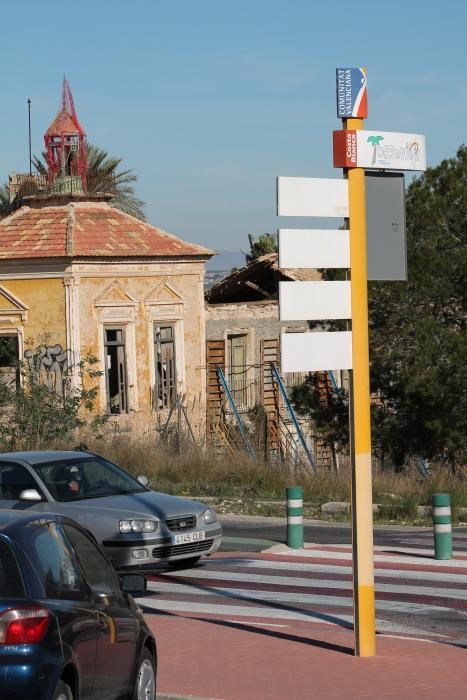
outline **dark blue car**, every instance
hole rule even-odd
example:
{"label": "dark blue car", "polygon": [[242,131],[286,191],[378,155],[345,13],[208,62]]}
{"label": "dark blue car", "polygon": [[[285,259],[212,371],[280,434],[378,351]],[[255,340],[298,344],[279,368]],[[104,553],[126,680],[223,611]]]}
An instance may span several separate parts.
{"label": "dark blue car", "polygon": [[103,552],[90,535],[71,519],[56,515],[0,510],[0,700],[82,700],[94,698],[101,700],[155,700],[156,646],[154,638],[130,593],[141,594],[147,586],[144,577],[134,574],[123,576],[120,580]]}

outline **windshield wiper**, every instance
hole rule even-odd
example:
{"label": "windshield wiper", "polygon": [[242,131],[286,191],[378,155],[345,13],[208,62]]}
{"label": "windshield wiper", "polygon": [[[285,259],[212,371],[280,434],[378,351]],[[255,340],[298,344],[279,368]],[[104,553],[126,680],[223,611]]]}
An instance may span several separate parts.
{"label": "windshield wiper", "polygon": [[115,490],[111,491],[85,495],[83,498],[95,498],[111,496],[118,495],[125,495],[133,493],[137,493],[143,491],[143,489],[139,489],[125,490],[121,489],[119,490]]}

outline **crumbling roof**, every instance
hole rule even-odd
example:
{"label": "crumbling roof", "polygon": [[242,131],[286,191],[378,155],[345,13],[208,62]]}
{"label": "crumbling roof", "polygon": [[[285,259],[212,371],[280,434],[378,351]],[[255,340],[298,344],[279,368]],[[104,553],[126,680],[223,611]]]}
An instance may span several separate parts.
{"label": "crumbling roof", "polygon": [[295,280],[305,281],[321,279],[321,274],[318,270],[310,269],[279,269],[278,264],[278,253],[271,253],[260,257],[238,270],[232,273],[216,284],[206,292],[206,301],[210,304],[254,301],[263,301],[267,299],[276,299],[278,295],[278,281]]}
{"label": "crumbling roof", "polygon": [[46,206],[36,207],[24,206],[9,216],[0,221],[0,259],[6,260],[59,257],[196,257],[207,259],[214,254],[211,250],[182,240],[177,237],[110,206],[107,202],[79,201],[57,206]]}

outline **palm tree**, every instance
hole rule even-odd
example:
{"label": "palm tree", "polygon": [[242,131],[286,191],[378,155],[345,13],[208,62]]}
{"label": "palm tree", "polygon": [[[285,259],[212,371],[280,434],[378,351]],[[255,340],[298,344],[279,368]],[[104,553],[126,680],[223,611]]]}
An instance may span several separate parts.
{"label": "palm tree", "polygon": [[384,137],[380,136],[370,136],[366,139],[369,144],[370,142],[373,147],[373,153],[372,164],[376,164],[376,159],[377,147],[378,147],[381,140],[384,140]]}
{"label": "palm tree", "polygon": [[245,256],[247,264],[264,255],[278,252],[278,247],[277,236],[274,234],[264,233],[256,237],[250,233],[248,237],[250,245],[250,250]]}
{"label": "palm tree", "polygon": [[8,184],[0,185],[0,219],[6,218],[10,212],[10,201],[9,188]]}
{"label": "palm tree", "polygon": [[[87,144],[87,170],[89,182],[99,182],[102,192],[102,185],[107,179],[112,180],[113,188],[115,194],[110,204],[114,207],[134,216],[145,222],[146,218],[143,210],[144,202],[135,196],[134,188],[130,183],[137,181],[137,176],[130,170],[117,170],[123,159],[110,156],[105,150],[91,144]],[[46,154],[42,151],[42,157],[33,156],[32,162],[39,174],[47,175]]]}

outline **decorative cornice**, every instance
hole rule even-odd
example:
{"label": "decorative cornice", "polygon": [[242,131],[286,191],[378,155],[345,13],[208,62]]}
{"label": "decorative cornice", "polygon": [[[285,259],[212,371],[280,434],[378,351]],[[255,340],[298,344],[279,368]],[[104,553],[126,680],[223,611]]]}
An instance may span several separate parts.
{"label": "decorative cornice", "polygon": [[[172,304],[177,303],[184,303],[184,299],[182,293],[164,277],[161,281],[156,284],[146,296],[144,300],[145,304],[158,303],[168,303]],[[174,297],[171,299],[159,299],[161,293],[165,288]]]}
{"label": "decorative cornice", "polygon": [[5,288],[0,285],[0,297],[3,297],[12,304],[14,308],[0,309],[0,316],[3,323],[11,323],[11,316],[20,316],[23,324],[27,322],[27,315],[29,308],[21,301]]}
{"label": "decorative cornice", "polygon": [[[118,279],[114,279],[99,295],[94,301],[94,306],[109,307],[136,306],[140,301],[128,293]],[[115,290],[116,290],[126,297],[126,299],[117,299],[105,298]]]}

